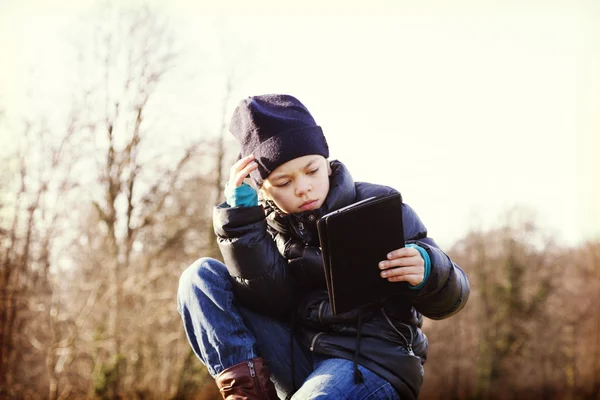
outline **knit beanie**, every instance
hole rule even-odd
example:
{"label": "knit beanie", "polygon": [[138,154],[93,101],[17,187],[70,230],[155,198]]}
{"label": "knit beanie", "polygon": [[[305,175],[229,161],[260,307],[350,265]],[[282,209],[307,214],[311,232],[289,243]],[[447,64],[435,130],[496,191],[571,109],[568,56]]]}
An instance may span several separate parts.
{"label": "knit beanie", "polygon": [[230,130],[241,145],[240,158],[254,153],[258,168],[250,173],[251,177],[259,187],[272,171],[281,165],[293,159],[308,155],[320,155],[329,158],[329,149],[321,128],[315,121],[305,106],[297,99],[289,95],[270,94],[250,97],[241,101],[234,111],[230,124]]}

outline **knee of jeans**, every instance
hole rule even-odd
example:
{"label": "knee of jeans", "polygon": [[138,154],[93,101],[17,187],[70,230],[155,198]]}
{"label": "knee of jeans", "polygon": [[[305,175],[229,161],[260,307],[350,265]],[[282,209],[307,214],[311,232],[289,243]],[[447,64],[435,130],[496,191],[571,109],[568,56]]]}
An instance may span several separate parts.
{"label": "knee of jeans", "polygon": [[225,280],[229,279],[229,274],[225,265],[214,258],[204,257],[197,260],[184,270],[179,279],[178,297],[181,297],[183,293],[188,293],[196,287],[210,282],[214,283],[219,280],[225,279]]}
{"label": "knee of jeans", "polygon": [[207,257],[201,257],[184,270],[180,278],[179,285],[182,286],[188,287],[193,284],[193,282],[198,276],[202,280],[212,280],[216,276],[228,277],[229,274],[225,265],[219,261],[215,259]]}

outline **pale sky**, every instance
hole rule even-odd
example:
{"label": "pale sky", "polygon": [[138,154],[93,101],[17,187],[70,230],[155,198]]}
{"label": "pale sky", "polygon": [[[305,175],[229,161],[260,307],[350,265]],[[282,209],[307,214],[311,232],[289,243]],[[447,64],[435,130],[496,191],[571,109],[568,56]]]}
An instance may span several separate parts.
{"label": "pale sky", "polygon": [[[218,130],[225,75],[232,66],[241,77],[235,85],[230,110],[245,96],[277,92],[295,95],[307,106],[326,134],[333,157],[345,162],[355,179],[394,186],[417,212],[439,244],[448,247],[473,228],[493,226],[507,208],[518,204],[534,210],[543,229],[565,243],[575,244],[587,238],[600,237],[600,138],[600,3],[596,1],[440,1],[375,1],[361,6],[345,1],[316,7],[317,2],[300,2],[292,9],[274,1],[226,2],[228,8],[183,0],[150,2],[172,22],[177,45],[183,52],[162,103],[165,114],[174,116],[166,129],[190,135]],[[41,111],[60,116],[60,105],[67,102],[73,57],[68,42],[81,23],[79,15],[91,9],[92,1],[60,1],[56,2],[0,0],[0,45],[3,55],[0,67],[0,105],[9,116],[22,112],[32,100]],[[0,144],[11,140],[5,124],[0,129]]]}

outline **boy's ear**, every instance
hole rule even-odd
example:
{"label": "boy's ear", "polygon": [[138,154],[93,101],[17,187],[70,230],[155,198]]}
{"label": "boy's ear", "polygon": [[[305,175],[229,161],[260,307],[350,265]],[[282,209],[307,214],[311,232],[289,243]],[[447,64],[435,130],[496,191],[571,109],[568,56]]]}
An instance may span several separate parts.
{"label": "boy's ear", "polygon": [[328,176],[331,176],[332,172],[331,166],[328,160],[327,160]]}

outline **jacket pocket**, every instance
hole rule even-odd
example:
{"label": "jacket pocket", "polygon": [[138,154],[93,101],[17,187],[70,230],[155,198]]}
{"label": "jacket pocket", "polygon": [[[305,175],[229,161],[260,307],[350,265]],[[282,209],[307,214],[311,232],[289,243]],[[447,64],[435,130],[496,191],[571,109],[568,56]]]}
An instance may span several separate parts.
{"label": "jacket pocket", "polygon": [[406,333],[402,333],[389,317],[382,307],[380,310],[385,320],[393,331],[399,335],[403,340],[405,344],[407,350],[410,355],[415,355],[413,351],[413,347],[415,335],[411,326],[401,322],[396,323],[405,328]]}

